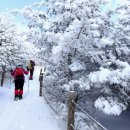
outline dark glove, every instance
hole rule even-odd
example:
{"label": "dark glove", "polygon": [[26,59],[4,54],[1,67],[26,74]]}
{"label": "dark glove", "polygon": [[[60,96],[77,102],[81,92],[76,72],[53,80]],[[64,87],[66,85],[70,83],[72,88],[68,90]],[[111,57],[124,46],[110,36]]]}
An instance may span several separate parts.
{"label": "dark glove", "polygon": [[12,73],[13,71],[11,68],[10,72]]}
{"label": "dark glove", "polygon": [[26,68],[27,68],[27,71],[29,71],[28,65]]}

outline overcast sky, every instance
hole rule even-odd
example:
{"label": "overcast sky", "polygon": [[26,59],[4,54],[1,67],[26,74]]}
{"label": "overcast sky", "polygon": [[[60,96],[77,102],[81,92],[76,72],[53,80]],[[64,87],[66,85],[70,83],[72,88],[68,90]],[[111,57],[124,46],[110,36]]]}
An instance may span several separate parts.
{"label": "overcast sky", "polygon": [[[42,0],[1,0],[0,3],[0,12],[1,12],[13,9],[15,8],[20,9],[24,7],[25,6],[27,6],[33,4],[34,2],[38,2]],[[107,1],[111,1],[111,6],[116,6],[114,5],[120,3],[124,3],[127,1],[125,0],[109,0]]]}
{"label": "overcast sky", "polygon": [[15,9],[15,8],[20,9],[24,7],[25,6],[27,6],[33,4],[34,2],[38,2],[42,0],[1,0],[0,3],[0,12],[3,12],[8,10]]}
{"label": "overcast sky", "polygon": [[[0,3],[0,13],[3,12],[8,11],[14,9],[21,9],[26,6],[32,5],[33,3],[43,1],[41,0],[1,0]],[[126,3],[127,0],[107,0],[110,2],[109,7],[110,8],[115,8],[117,4],[122,3]],[[15,23],[20,25],[21,27],[21,25],[24,21],[24,19],[22,17],[18,16],[14,19],[14,21]]]}

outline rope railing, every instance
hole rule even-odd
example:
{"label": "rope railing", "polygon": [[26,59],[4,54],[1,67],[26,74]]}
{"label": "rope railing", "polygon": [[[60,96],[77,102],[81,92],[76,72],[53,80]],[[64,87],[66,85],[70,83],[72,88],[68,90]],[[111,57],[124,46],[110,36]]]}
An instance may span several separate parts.
{"label": "rope railing", "polygon": [[70,124],[70,126],[74,129],[72,130],[76,130],[73,124]]}
{"label": "rope railing", "polygon": [[[75,129],[74,121],[75,119],[75,114],[74,116],[75,110],[75,105],[83,114],[84,112],[85,116],[98,126],[98,130],[100,128],[103,130],[109,130],[107,129],[97,121],[85,111],[76,103],[76,99],[77,95],[74,91],[70,91],[69,94],[69,98],[67,98],[67,100],[63,98],[58,98],[57,95],[56,95],[49,90],[44,86],[44,89],[43,86],[43,74],[41,69],[39,79],[40,83],[40,87],[39,96],[43,96],[46,101],[50,107],[54,112],[57,116],[61,117],[63,118],[61,118],[67,125],[67,130],[76,130],[77,128]],[[48,99],[45,95],[45,89],[49,95],[50,94],[56,98],[57,100],[61,102],[62,101],[67,101],[68,105],[67,103],[68,107],[68,120],[64,119],[63,116],[60,116],[59,114],[54,108]]]}
{"label": "rope railing", "polygon": [[[42,91],[43,85],[43,75],[42,70],[41,68],[39,79],[40,83],[40,87],[39,96],[43,96],[45,100],[50,107],[58,117],[63,117],[61,116],[60,116],[58,112],[54,109],[49,101],[45,95],[46,94],[42,92],[43,90]],[[56,97],[58,99],[56,95],[51,92],[46,88],[44,87],[48,92],[49,93]],[[65,120],[66,125],[67,124],[67,120],[63,118],[61,118],[64,122]],[[60,102],[63,100],[59,99]],[[65,99],[64,98],[64,100],[65,100]]]}
{"label": "rope railing", "polygon": [[83,113],[88,117],[99,126],[104,130],[109,130],[107,129],[97,121],[91,116],[86,112],[77,104],[73,101],[75,100],[72,100],[72,104],[73,102],[82,112]]}
{"label": "rope railing", "polygon": [[[49,102],[44,93],[43,96],[47,103],[54,112],[58,117],[63,117],[58,114],[58,113],[52,106]],[[60,118],[64,121],[65,121],[66,124],[67,122],[68,121],[63,118]]]}
{"label": "rope railing", "polygon": [[57,100],[62,102],[67,101],[66,99],[62,97],[58,98],[58,96],[53,93],[49,90],[48,91],[47,87],[43,87],[46,89],[47,93],[51,94],[51,95],[57,99]]}

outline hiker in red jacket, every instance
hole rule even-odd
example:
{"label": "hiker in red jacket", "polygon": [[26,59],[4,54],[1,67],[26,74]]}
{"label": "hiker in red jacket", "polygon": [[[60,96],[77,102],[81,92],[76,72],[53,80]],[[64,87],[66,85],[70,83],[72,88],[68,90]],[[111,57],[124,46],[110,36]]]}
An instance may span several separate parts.
{"label": "hiker in red jacket", "polygon": [[15,89],[14,93],[15,97],[14,100],[21,99],[22,99],[23,92],[23,88],[25,79],[24,74],[28,75],[28,71],[26,71],[25,68],[24,70],[22,65],[18,65],[14,70],[9,70],[11,71],[11,75],[14,77]]}

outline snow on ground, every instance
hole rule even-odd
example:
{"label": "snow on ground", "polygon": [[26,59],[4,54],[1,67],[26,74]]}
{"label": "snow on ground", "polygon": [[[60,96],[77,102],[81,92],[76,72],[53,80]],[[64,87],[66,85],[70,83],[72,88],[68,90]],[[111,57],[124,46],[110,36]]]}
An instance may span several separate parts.
{"label": "snow on ground", "polygon": [[14,101],[14,85],[12,82],[10,86],[10,82],[3,87],[0,87],[0,130],[66,130],[66,125],[61,119],[59,120],[55,114],[45,101],[43,97],[39,97],[39,84],[38,80],[40,71],[40,69],[41,68],[37,67],[34,74],[34,80],[30,81],[29,82],[29,92],[28,89],[28,76],[26,76],[26,81],[24,85],[24,89],[23,100],[18,101]]}

